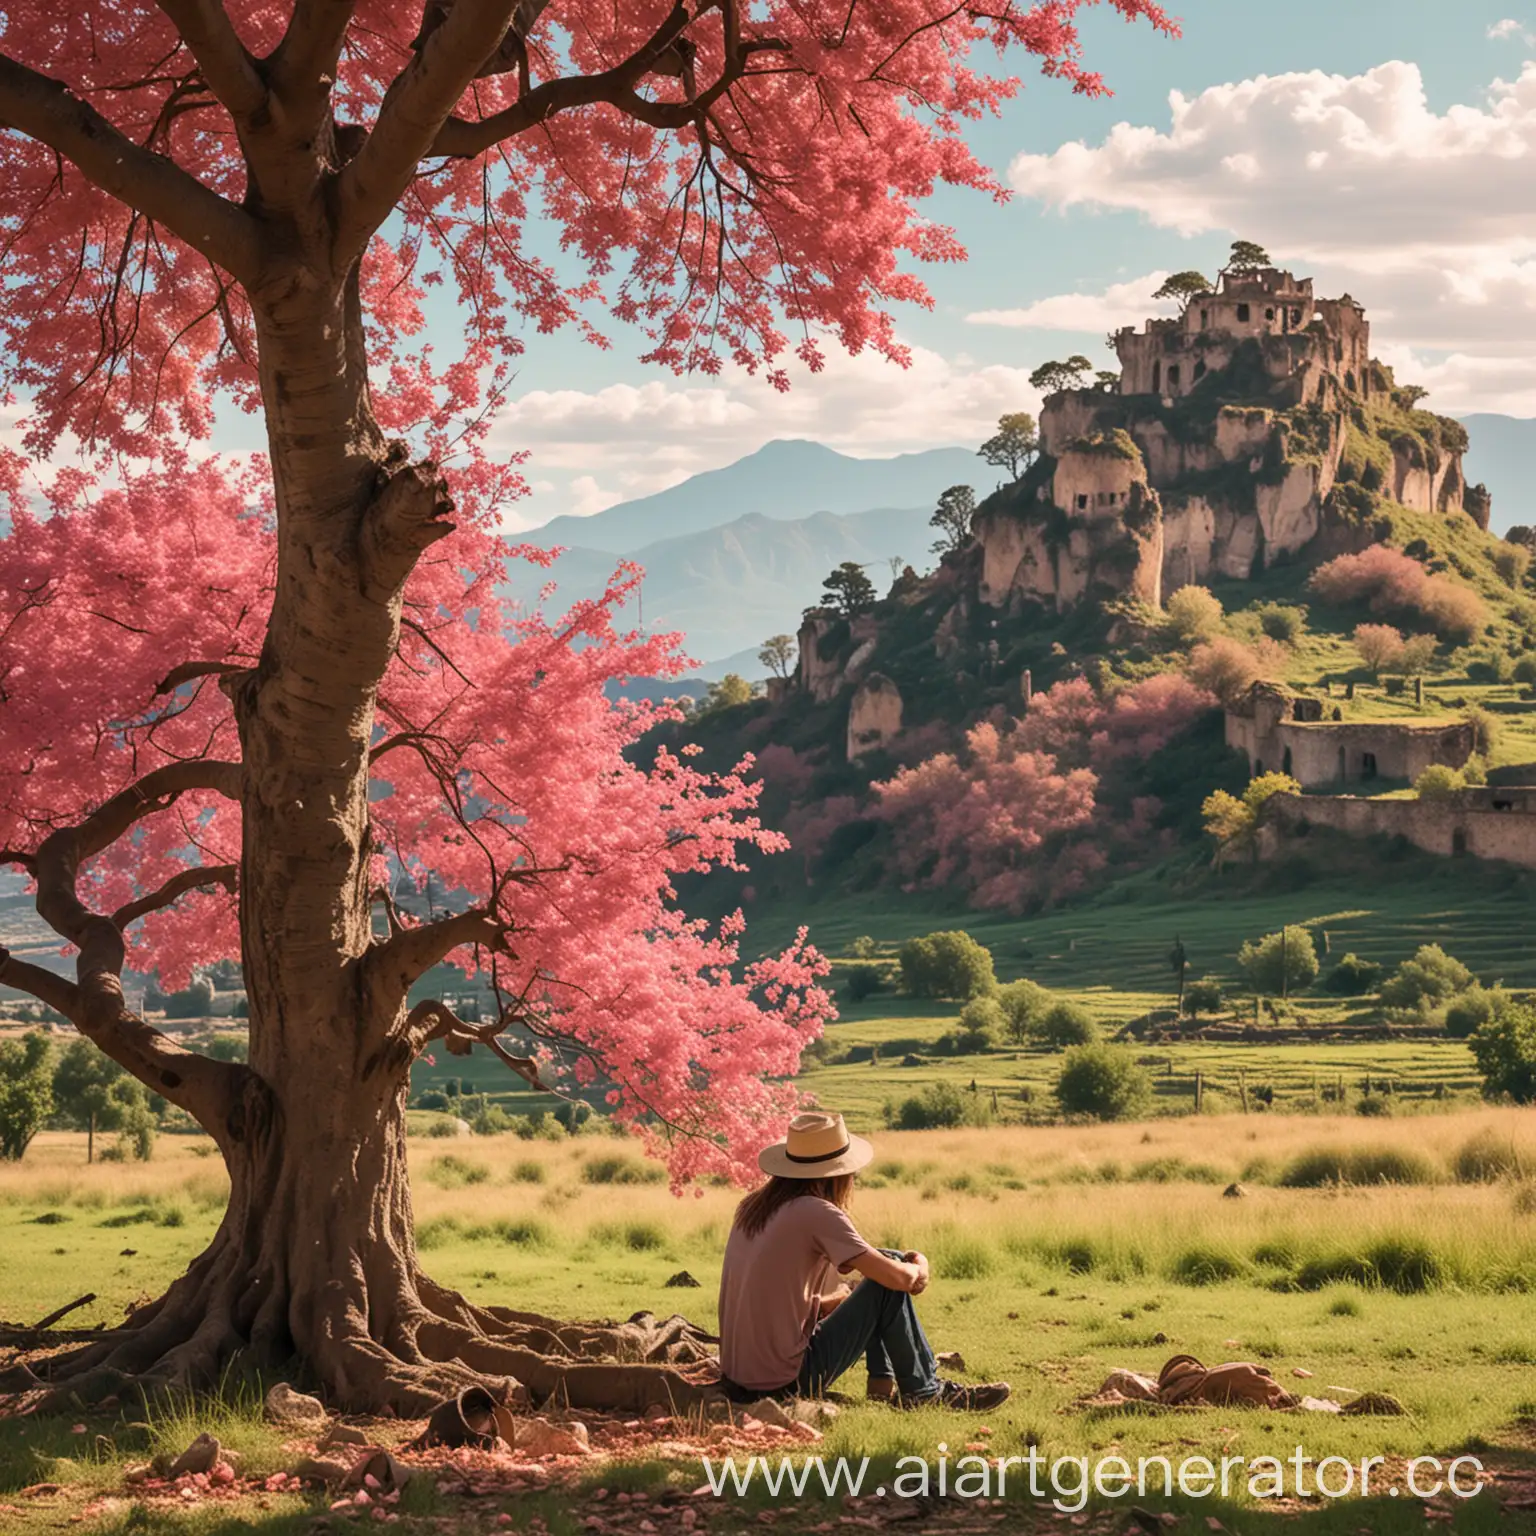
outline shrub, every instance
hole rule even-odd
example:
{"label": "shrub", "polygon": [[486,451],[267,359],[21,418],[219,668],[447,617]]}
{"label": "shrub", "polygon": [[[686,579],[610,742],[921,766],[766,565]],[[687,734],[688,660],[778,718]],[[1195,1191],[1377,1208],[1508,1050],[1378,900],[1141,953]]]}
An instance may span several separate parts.
{"label": "shrub", "polygon": [[1403,962],[1380,988],[1380,1000],[1386,1007],[1422,1011],[1443,1003],[1472,986],[1476,979],[1467,967],[1447,954],[1440,946],[1431,944],[1420,947],[1412,958]]}
{"label": "shrub", "polygon": [[1463,720],[1473,728],[1473,750],[1475,755],[1486,759],[1492,756],[1498,744],[1502,729],[1501,722],[1489,710],[1474,704],[1465,710]]}
{"label": "shrub", "polygon": [[1222,603],[1205,587],[1189,585],[1178,589],[1167,600],[1165,606],[1165,628],[1172,639],[1185,645],[1212,639],[1221,633],[1223,619]]}
{"label": "shrub", "polygon": [[1505,542],[1500,544],[1493,552],[1492,561],[1494,568],[1502,580],[1511,588],[1518,589],[1523,585],[1531,564],[1532,554],[1530,549],[1522,545]]}
{"label": "shrub", "polygon": [[1276,602],[1267,602],[1257,606],[1253,611],[1258,621],[1261,632],[1270,639],[1294,648],[1306,636],[1307,610],[1304,606],[1283,604]]}
{"label": "shrub", "polygon": [[876,958],[878,951],[876,943],[872,937],[865,935],[857,937],[851,941],[849,948],[850,955],[854,958],[862,960],[870,960]]}
{"label": "shrub", "polygon": [[1527,686],[1536,685],[1536,653],[1527,653],[1515,661],[1512,673],[1513,679]]}
{"label": "shrub", "polygon": [[1051,1005],[1051,994],[1047,989],[1027,979],[1021,979],[1004,985],[996,995],[1004,1016],[1004,1034],[1011,1043],[1022,1044],[1036,1032],[1036,1027]]}
{"label": "shrub", "polygon": [[1363,623],[1356,627],[1353,638],[1356,649],[1368,670],[1376,677],[1385,672],[1398,670],[1403,651],[1403,635],[1395,628],[1385,624]]}
{"label": "shrub", "polygon": [[849,969],[845,990],[851,1002],[859,1003],[884,989],[885,978],[881,970],[870,964],[861,964]]}
{"label": "shrub", "polygon": [[1076,1047],[1069,1051],[1056,1082],[1056,1096],[1064,1112],[1070,1115],[1085,1115],[1107,1121],[1131,1118],[1146,1105],[1151,1091],[1147,1074],[1123,1048],[1102,1044],[1089,1044]]}
{"label": "shrub", "polygon": [[1439,1181],[1434,1165],[1422,1154],[1390,1146],[1358,1146],[1350,1148],[1324,1147],[1302,1152],[1283,1169],[1277,1181],[1281,1187],[1302,1189],[1321,1188],[1334,1184],[1367,1185],[1430,1185]]}
{"label": "shrub", "polygon": [[1446,1009],[1445,1024],[1447,1035],[1457,1039],[1466,1039],[1510,1004],[1509,994],[1499,987],[1490,989],[1475,985],[1452,998]]}
{"label": "shrub", "polygon": [[1387,615],[1411,615],[1423,618],[1441,635],[1470,639],[1487,625],[1487,610],[1477,592],[1446,577],[1431,574],[1418,560],[1403,552],[1378,543],[1357,554],[1343,555],[1314,570],[1308,585],[1326,602],[1339,606],[1365,602],[1375,614]]}
{"label": "shrub", "polygon": [[1092,1013],[1081,1004],[1065,1000],[1054,1003],[1041,1018],[1037,1027],[1038,1038],[1056,1048],[1087,1045],[1097,1038],[1098,1026]]}
{"label": "shrub", "polygon": [[1346,954],[1330,968],[1322,983],[1324,992],[1337,996],[1357,996],[1372,991],[1379,981],[1383,968],[1379,963],[1363,959],[1351,952]]}
{"label": "shrub", "polygon": [[1253,779],[1239,798],[1224,790],[1213,791],[1202,804],[1205,830],[1217,840],[1223,850],[1242,848],[1252,843],[1265,804],[1275,793],[1300,794],[1303,786],[1287,774],[1270,772]]}
{"label": "shrub", "polygon": [[187,989],[171,994],[164,999],[164,1009],[167,1019],[178,1020],[206,1017],[212,1012],[214,1001],[214,987],[208,979],[199,977],[195,979]]}
{"label": "shrub", "polygon": [[606,1184],[629,1185],[662,1183],[665,1177],[664,1170],[655,1164],[642,1163],[621,1154],[608,1154],[589,1159],[582,1167],[581,1175],[583,1182],[596,1185]]}
{"label": "shrub", "polygon": [[515,1119],[498,1105],[486,1104],[479,1109],[469,1121],[472,1133],[481,1136],[502,1134],[515,1127]]}
{"label": "shrub", "polygon": [[1288,927],[1257,940],[1245,942],[1238,954],[1238,963],[1254,993],[1271,995],[1303,991],[1316,980],[1320,967],[1311,933],[1305,927]]}
{"label": "shrub", "polygon": [[1525,1160],[1513,1142],[1500,1137],[1486,1127],[1468,1139],[1457,1152],[1452,1165],[1455,1178],[1462,1183],[1493,1183],[1508,1179],[1524,1179],[1528,1171]]}
{"label": "shrub", "polygon": [[477,1185],[488,1181],[490,1170],[486,1165],[448,1153],[428,1164],[423,1175],[429,1182],[446,1189]]}
{"label": "shrub", "polygon": [[930,1084],[918,1094],[907,1098],[887,1114],[888,1123],[896,1130],[918,1130],[952,1128],[961,1125],[968,1116],[964,1094],[951,1083]]}
{"label": "shrub", "polygon": [[1220,637],[1196,646],[1189,659],[1187,669],[1190,679],[1200,688],[1214,695],[1225,705],[1235,705],[1248,694],[1254,683],[1262,679],[1276,679],[1283,675],[1287,659],[1283,647],[1265,638],[1251,646],[1230,637]]}
{"label": "shrub", "polygon": [[591,1229],[590,1238],[598,1245],[604,1247],[621,1247],[633,1252],[647,1252],[661,1249],[666,1246],[667,1234],[659,1224],[652,1222],[635,1221],[627,1223],[603,1223]]}
{"label": "shrub", "polygon": [[994,991],[996,986],[992,954],[964,931],[940,931],[904,942],[900,952],[900,965],[904,990],[914,997],[967,999]]}
{"label": "shrub", "polygon": [[1505,1096],[1520,1104],[1536,1102],[1536,1010],[1525,1004],[1510,1004],[1472,1034],[1469,1044],[1484,1082],[1484,1093],[1490,1097]]}
{"label": "shrub", "polygon": [[1178,1283],[1194,1286],[1201,1286],[1225,1283],[1242,1277],[1246,1272],[1247,1267],[1240,1257],[1220,1249],[1199,1245],[1182,1251],[1175,1256],[1169,1269],[1169,1278]]}
{"label": "shrub", "polygon": [[513,1165],[510,1175],[513,1182],[519,1183],[538,1184],[545,1182],[546,1171],[543,1165],[536,1161],[529,1159],[520,1161]]}
{"label": "shrub", "polygon": [[1006,1017],[1000,1002],[995,997],[978,997],[972,999],[961,1012],[959,1023],[959,1036],[962,1048],[969,1052],[981,1051],[994,1044],[1001,1036],[1006,1026]]}
{"label": "shrub", "polygon": [[1413,786],[1418,797],[1431,803],[1452,801],[1465,787],[1465,779],[1459,771],[1443,764],[1430,764],[1420,773]]}
{"label": "shrub", "polygon": [[1191,982],[1186,986],[1183,999],[1183,1011],[1192,1018],[1197,1018],[1203,1013],[1216,1013],[1223,1007],[1225,999],[1220,981],[1213,977],[1204,977]]}
{"label": "shrub", "polygon": [[993,1272],[995,1260],[992,1250],[985,1242],[972,1238],[957,1237],[945,1239],[935,1245],[934,1270],[938,1278],[954,1280],[971,1281],[984,1279]]}

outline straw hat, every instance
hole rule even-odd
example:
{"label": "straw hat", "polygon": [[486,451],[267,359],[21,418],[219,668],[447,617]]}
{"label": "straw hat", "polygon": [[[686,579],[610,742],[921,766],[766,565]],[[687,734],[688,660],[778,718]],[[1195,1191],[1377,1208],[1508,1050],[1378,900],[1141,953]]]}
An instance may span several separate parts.
{"label": "straw hat", "polygon": [[842,1114],[810,1111],[796,1115],[790,1123],[786,1139],[764,1149],[759,1156],[759,1166],[768,1175],[791,1179],[819,1179],[851,1174],[866,1166],[874,1157],[874,1149],[866,1139],[848,1134]]}

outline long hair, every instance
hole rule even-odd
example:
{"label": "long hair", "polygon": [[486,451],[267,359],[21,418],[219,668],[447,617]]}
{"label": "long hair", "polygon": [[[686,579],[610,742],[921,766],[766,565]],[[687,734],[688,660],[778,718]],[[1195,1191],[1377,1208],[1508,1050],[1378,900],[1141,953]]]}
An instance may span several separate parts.
{"label": "long hair", "polygon": [[795,1179],[773,1176],[743,1199],[737,1208],[733,1225],[749,1237],[758,1235],[777,1211],[796,1198],[811,1196],[822,1198],[846,1211],[851,1199],[855,1175],[849,1173],[822,1179]]}

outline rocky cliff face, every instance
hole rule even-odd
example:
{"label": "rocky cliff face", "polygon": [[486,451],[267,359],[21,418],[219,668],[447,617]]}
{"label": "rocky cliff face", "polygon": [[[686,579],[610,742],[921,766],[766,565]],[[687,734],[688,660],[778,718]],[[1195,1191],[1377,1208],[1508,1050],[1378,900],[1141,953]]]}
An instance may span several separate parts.
{"label": "rocky cliff face", "polygon": [[[1217,576],[1241,580],[1312,545],[1331,519],[1357,518],[1375,502],[1386,498],[1414,511],[1451,516],[1466,510],[1486,528],[1489,512],[1486,491],[1465,483],[1461,460],[1467,437],[1458,423],[1417,408],[1417,393],[1397,388],[1390,371],[1368,358],[1369,329],[1352,299],[1313,301],[1310,282],[1272,271],[1225,282],[1219,291],[1194,302],[1183,318],[1117,334],[1123,372],[1117,387],[1059,392],[1047,399],[1040,420],[1041,457],[1022,481],[984,501],[973,526],[983,549],[980,599],[995,608],[1031,599],[1065,609],[1096,588],[1159,600],[1167,592]],[[1084,453],[1084,444],[1127,444],[1135,455],[1119,458]],[[1336,505],[1335,488],[1347,482],[1351,493]]]}
{"label": "rocky cliff face", "polygon": [[1123,431],[1084,436],[1063,445],[1050,462],[1050,478],[1032,476],[1012,497],[1003,492],[984,503],[972,525],[982,553],[978,596],[992,608],[1030,600],[1063,611],[1095,592],[1106,597],[1133,595],[1153,604],[1161,604],[1164,530],[1160,501],[1148,484],[1146,464],[1137,446]]}

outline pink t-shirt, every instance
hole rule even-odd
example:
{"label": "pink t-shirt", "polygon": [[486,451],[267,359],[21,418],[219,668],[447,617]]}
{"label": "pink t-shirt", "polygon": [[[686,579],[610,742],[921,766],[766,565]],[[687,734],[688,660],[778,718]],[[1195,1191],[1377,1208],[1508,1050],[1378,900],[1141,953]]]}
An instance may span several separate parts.
{"label": "pink t-shirt", "polygon": [[732,1229],[724,1255],[719,1304],[721,1370],[732,1381],[748,1389],[774,1390],[788,1385],[797,1377],[831,1271],[845,1268],[870,1249],[845,1212],[828,1200],[808,1195],[793,1199],[776,1211],[759,1234],[748,1237],[738,1226]]}

